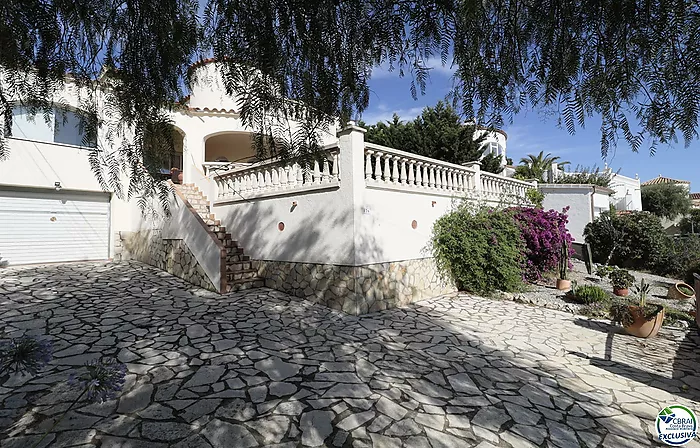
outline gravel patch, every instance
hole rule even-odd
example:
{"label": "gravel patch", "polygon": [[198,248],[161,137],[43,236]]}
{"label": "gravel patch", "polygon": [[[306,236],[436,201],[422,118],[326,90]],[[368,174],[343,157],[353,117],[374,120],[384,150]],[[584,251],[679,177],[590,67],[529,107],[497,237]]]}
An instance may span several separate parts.
{"label": "gravel patch", "polygon": [[[499,293],[498,297],[508,300],[571,313],[585,315],[590,314],[590,308],[586,305],[575,303],[566,297],[566,293],[555,288],[556,278],[544,279],[541,284],[529,285],[526,291],[514,293]],[[651,285],[650,293],[647,299],[648,303],[660,304],[672,309],[687,312],[695,309],[695,299],[681,300],[666,299],[668,288],[674,285],[678,280],[638,271],[628,271],[635,277],[637,285],[643,279]],[[612,285],[608,279],[601,279],[593,274],[589,275],[583,262],[578,260],[572,260],[574,267],[569,273],[569,279],[576,282],[580,285],[586,284],[599,286],[612,295]],[[686,321],[677,321],[672,325],[686,329],[688,325]],[[630,297],[634,295],[631,288]]]}

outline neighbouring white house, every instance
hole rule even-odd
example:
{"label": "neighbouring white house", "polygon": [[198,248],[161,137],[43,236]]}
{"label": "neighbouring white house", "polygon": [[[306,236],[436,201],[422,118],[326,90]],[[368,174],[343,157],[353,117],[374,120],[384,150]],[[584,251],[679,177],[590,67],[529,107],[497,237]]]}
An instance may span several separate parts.
{"label": "neighbouring white house", "polygon": [[481,157],[485,157],[488,154],[492,154],[496,156],[501,156],[501,164],[504,168],[502,174],[508,177],[512,177],[512,174],[507,176],[507,155],[506,150],[508,137],[505,131],[498,129],[490,129],[482,126],[478,126],[474,134],[474,140],[484,136],[484,139],[481,148],[483,152]]}
{"label": "neighbouring white house", "polygon": [[[0,257],[12,265],[19,264],[132,258],[154,265],[197,285],[222,293],[264,285],[356,315],[392,307],[454,290],[453,286],[440,277],[427,249],[433,223],[463,197],[490,203],[525,204],[525,192],[536,184],[480,171],[478,162],[462,166],[364,142],[364,130],[350,123],[323,131],[324,150],[319,158],[308,165],[271,160],[257,161],[252,143],[253,130],[244,126],[238,113],[236,98],[224,94],[215,60],[206,60],[192,66],[201,82],[194,85],[183,108],[172,112],[178,150],[166,168],[182,169],[182,185],[175,184],[170,216],[145,219],[135,201],[122,201],[111,191],[104,191],[93,176],[87,156],[94,142],[86,142],[70,113],[79,107],[78,93],[70,81],[61,96],[68,109],[55,111],[58,118],[47,125],[41,116],[31,121],[19,106],[14,112],[9,159],[0,163]],[[486,142],[491,150],[505,154],[505,133],[494,131]],[[291,129],[299,123],[289,122]]]}
{"label": "neighbouring white house", "polygon": [[[565,207],[569,207],[568,215],[569,219],[568,228],[575,242],[584,243],[583,233],[586,225],[594,220],[603,212],[609,210],[612,206],[617,210],[642,210],[640,181],[638,177],[632,178],[616,173],[606,166],[604,170],[611,178],[609,187],[588,184],[542,183],[537,186],[545,195],[543,203],[544,208],[549,209],[561,210]],[[554,163],[548,173],[548,179],[556,179],[564,174]]]}

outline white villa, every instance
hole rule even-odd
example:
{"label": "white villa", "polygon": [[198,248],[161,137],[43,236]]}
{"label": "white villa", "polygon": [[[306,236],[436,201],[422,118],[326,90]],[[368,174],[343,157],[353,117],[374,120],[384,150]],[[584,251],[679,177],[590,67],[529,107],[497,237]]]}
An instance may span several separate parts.
{"label": "white villa", "polygon": [[[620,211],[642,211],[640,179],[637,175],[633,178],[613,172],[606,164],[604,171],[612,177],[609,187],[604,187],[595,185],[581,184],[544,183],[537,186],[545,195],[543,206],[547,209],[561,210],[565,207],[569,207],[568,216],[568,230],[576,243],[584,243],[583,233],[586,225],[596,219],[602,212],[610,210],[611,206]],[[562,171],[554,163],[548,173],[548,178],[552,179],[562,175]]]}
{"label": "white villa", "polygon": [[[179,151],[170,165],[182,170],[182,185],[176,185],[169,219],[146,220],[134,200],[126,202],[100,187],[91,170],[84,141],[70,110],[57,111],[54,126],[47,125],[41,116],[32,121],[17,107],[9,141],[10,159],[0,163],[0,257],[11,265],[21,264],[133,258],[159,267],[200,286],[222,293],[265,285],[356,315],[397,306],[454,289],[440,278],[426,249],[434,221],[452,207],[455,198],[469,197],[480,201],[525,203],[525,192],[536,184],[480,171],[478,162],[462,166],[364,142],[364,131],[351,122],[341,128],[326,130],[324,156],[308,167],[274,161],[256,162],[251,139],[254,132],[243,125],[237,112],[236,98],[224,95],[214,61],[204,61],[195,65],[199,78],[210,82],[194,85],[185,108],[172,113]],[[498,131],[488,136],[489,149],[505,155],[506,134]],[[79,107],[75,87],[69,83],[62,100],[75,108]]]}

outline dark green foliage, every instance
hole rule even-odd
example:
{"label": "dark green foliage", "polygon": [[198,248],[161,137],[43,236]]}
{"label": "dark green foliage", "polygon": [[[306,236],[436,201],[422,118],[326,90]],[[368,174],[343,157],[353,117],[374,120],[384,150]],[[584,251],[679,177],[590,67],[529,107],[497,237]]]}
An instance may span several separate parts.
{"label": "dark green foliage", "polygon": [[[474,139],[477,128],[473,125],[465,125],[463,120],[452,107],[441,101],[434,107],[426,107],[418,117],[411,121],[402,121],[398,115],[394,115],[392,121],[386,123],[382,122],[367,126],[366,141],[433,158],[457,164],[480,160],[484,151],[482,147],[485,138],[485,134]],[[481,170],[500,174],[503,168],[499,157],[492,154],[486,154],[481,161]]]}
{"label": "dark green foliage", "polygon": [[700,260],[696,260],[688,264],[684,273],[683,278],[684,282],[692,286],[696,285],[695,284],[695,278],[693,274],[700,274]]}
{"label": "dark green foliage", "polygon": [[605,187],[609,187],[614,173],[610,171],[601,170],[595,166],[591,168],[587,167],[581,167],[577,166],[573,172],[565,172],[554,179],[551,183],[560,184],[584,184],[595,185]]}
{"label": "dark green foliage", "polygon": [[551,169],[553,163],[558,162],[561,158],[550,153],[545,154],[542,150],[538,155],[532,154],[528,154],[528,156],[520,159],[520,164],[516,167],[514,177],[525,180],[529,180],[533,179],[541,182],[545,182],[545,173]]}
{"label": "dark green foliage", "polygon": [[673,219],[680,215],[686,214],[690,210],[692,203],[687,190],[684,186],[677,184],[655,184],[641,187],[642,209],[663,218]]}
{"label": "dark green foliage", "polygon": [[[620,323],[624,326],[629,326],[633,324],[635,320],[635,316],[630,309],[630,306],[640,306],[632,299],[616,299],[610,307],[610,311],[609,312],[611,320],[616,323]],[[648,304],[641,307],[644,319],[648,321],[653,319],[660,311],[664,309],[663,306],[655,304]]]}
{"label": "dark green foliage", "polygon": [[[631,0],[553,2],[545,3],[519,0],[439,2],[384,2],[252,1],[210,0],[202,3],[204,13],[199,21],[200,3],[189,0],[133,0],[126,3],[115,2],[36,0],[5,0],[0,3],[0,69],[7,82],[0,89],[0,109],[5,120],[0,139],[0,158],[8,155],[6,141],[11,118],[11,100],[17,96],[45,111],[62,87],[64,73],[70,72],[77,82],[88,86],[104,69],[113,88],[104,105],[122,128],[133,129],[137,137],[112,158],[93,157],[93,168],[103,164],[107,172],[105,181],[111,185],[124,172],[147,177],[148,172],[134,169],[134,158],[150,159],[147,133],[170,120],[163,111],[174,107],[191,80],[188,65],[204,55],[219,59],[227,93],[240,92],[239,103],[243,123],[265,135],[284,139],[278,147],[262,136],[257,142],[268,142],[265,149],[285,157],[306,156],[318,149],[316,133],[320,125],[355,116],[367,107],[370,95],[368,81],[375,66],[382,64],[412,78],[411,93],[416,98],[429,82],[430,60],[438,56],[442,64],[456,67],[453,97],[465,116],[498,127],[521,109],[534,107],[557,114],[560,125],[572,133],[591,116],[601,117],[601,151],[605,155],[621,136],[636,151],[648,140],[652,149],[682,138],[688,144],[696,137],[700,112],[700,34],[700,17],[696,0],[639,3]],[[281,124],[268,124],[264,118],[278,113],[301,119],[305,126],[288,139]],[[95,98],[87,95],[84,110],[95,111]],[[134,188],[151,188],[151,183],[137,181]]]}
{"label": "dark green foliage", "polygon": [[687,296],[693,296],[695,291],[688,286],[683,284],[681,284],[676,286],[679,291]]}
{"label": "dark green foliage", "polygon": [[610,277],[611,282],[614,288],[619,289],[627,289],[634,284],[635,278],[627,270],[623,269],[616,269],[611,272]]}
{"label": "dark green foliage", "polygon": [[673,324],[680,321],[684,321],[690,324],[695,324],[695,318],[690,315],[686,312],[669,307],[665,307],[664,321],[663,324]]}
{"label": "dark green foliage", "polygon": [[592,304],[606,302],[609,298],[609,294],[600,287],[593,285],[577,285],[572,288],[569,295],[578,302],[589,305]]}
{"label": "dark green foliage", "polygon": [[453,279],[459,289],[479,293],[489,293],[496,290],[509,291],[517,290],[522,284],[522,271],[525,261],[524,257],[525,247],[518,228],[509,212],[486,209],[473,210],[464,205],[440,218],[434,225],[431,246],[438,267],[443,274]]}
{"label": "dark green foliage", "polygon": [[696,233],[700,234],[700,209],[691,209],[686,216],[681,219],[678,225],[681,232],[685,234]]}
{"label": "dark green foliage", "polygon": [[604,212],[591,223],[587,224],[584,231],[584,236],[586,243],[590,244],[594,262],[632,268],[654,270],[661,261],[667,250],[669,238],[665,233],[660,221],[659,217],[647,212],[634,212],[614,213]]}
{"label": "dark green foliage", "polygon": [[660,275],[666,275],[677,279],[690,278],[687,276],[692,276],[692,270],[700,261],[700,235],[680,235],[666,238],[666,247],[659,260],[654,263],[653,271]]}

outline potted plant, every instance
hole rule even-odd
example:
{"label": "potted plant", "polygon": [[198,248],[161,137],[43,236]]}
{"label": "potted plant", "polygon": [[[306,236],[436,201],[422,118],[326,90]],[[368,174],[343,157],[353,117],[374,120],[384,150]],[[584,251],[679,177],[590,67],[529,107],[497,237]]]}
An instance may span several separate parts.
{"label": "potted plant", "polygon": [[613,286],[613,293],[618,296],[627,296],[629,293],[629,287],[634,283],[635,279],[627,270],[623,269],[614,269],[610,274],[610,279]]}
{"label": "potted plant", "polygon": [[628,334],[638,337],[645,338],[656,336],[664,320],[664,310],[663,306],[655,304],[646,304],[646,297],[649,293],[650,285],[643,280],[641,284],[634,288],[639,297],[638,305],[634,305],[628,301],[618,301],[611,306],[610,311],[610,316],[614,322],[622,324]]}
{"label": "potted plant", "polygon": [[567,274],[569,265],[569,249],[567,241],[564,241],[561,247],[561,250],[559,262],[559,278],[557,279],[556,286],[558,290],[563,290],[565,291],[571,289],[571,281],[567,278]]}
{"label": "potted plant", "polygon": [[667,298],[677,300],[684,300],[692,298],[695,294],[695,290],[689,285],[683,282],[679,282],[668,288]]}

